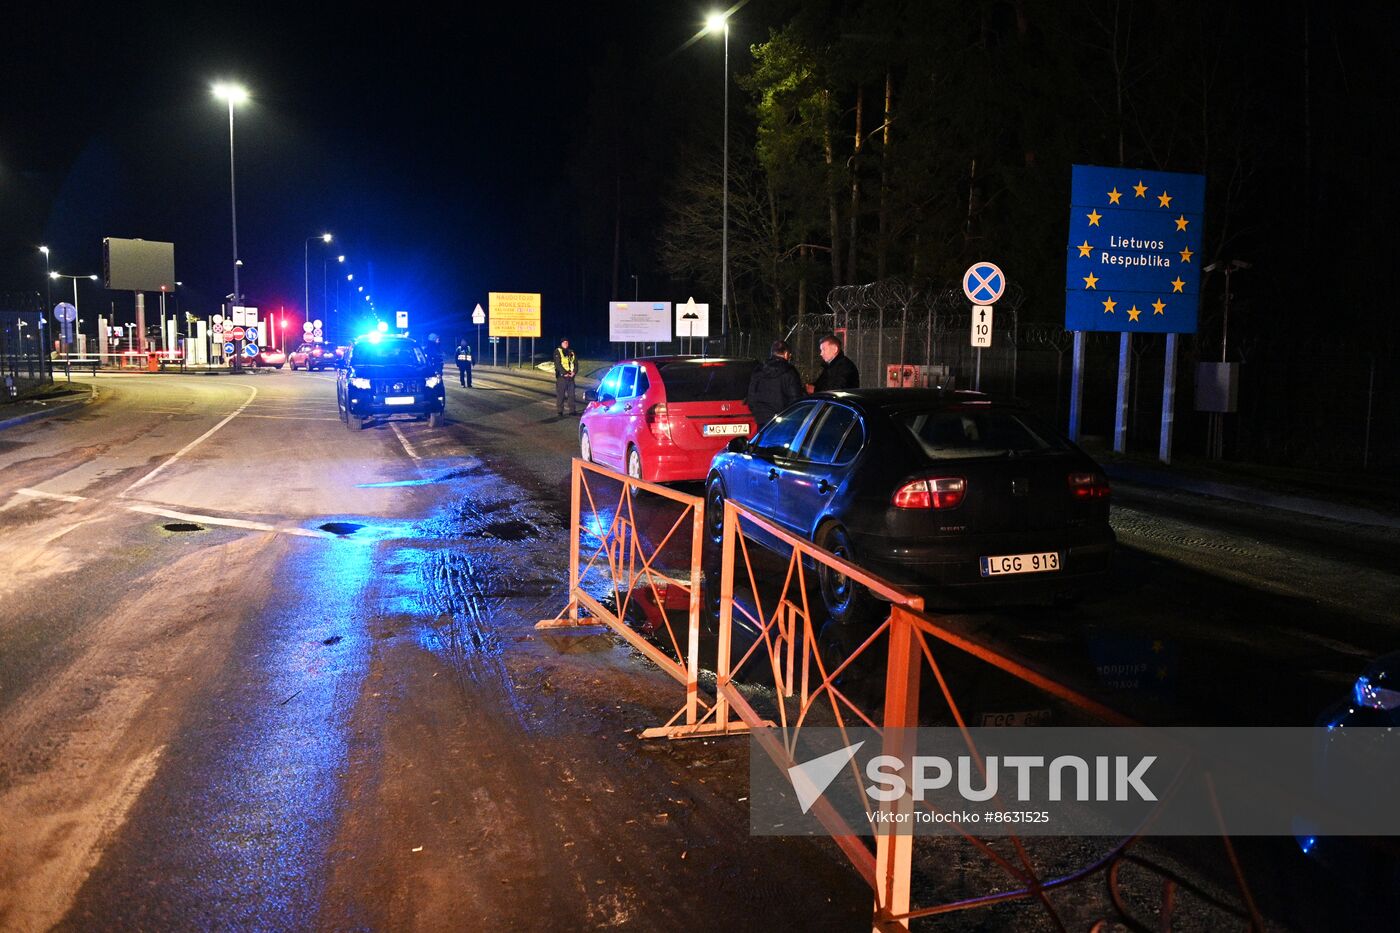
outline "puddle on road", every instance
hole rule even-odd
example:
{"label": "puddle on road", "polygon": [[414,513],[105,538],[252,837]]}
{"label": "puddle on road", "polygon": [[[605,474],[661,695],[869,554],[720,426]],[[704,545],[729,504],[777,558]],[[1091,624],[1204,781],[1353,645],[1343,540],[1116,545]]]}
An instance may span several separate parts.
{"label": "puddle on road", "polygon": [[342,536],[351,535],[365,527],[364,525],[346,522],[328,522],[319,526],[319,529],[335,535]]}
{"label": "puddle on road", "polygon": [[205,531],[204,526],[195,523],[183,522],[171,522],[163,525],[162,528],[166,531],[174,533],[183,533]]}
{"label": "puddle on road", "polygon": [[489,523],[476,531],[467,533],[466,537],[483,538],[493,538],[505,541],[519,541],[536,536],[538,532],[535,526],[527,522],[513,519],[508,519]]}

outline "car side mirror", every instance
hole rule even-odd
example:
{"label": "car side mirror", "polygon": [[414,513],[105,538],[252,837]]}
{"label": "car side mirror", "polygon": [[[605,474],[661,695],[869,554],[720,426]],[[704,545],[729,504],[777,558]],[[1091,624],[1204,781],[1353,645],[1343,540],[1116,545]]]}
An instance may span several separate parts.
{"label": "car side mirror", "polygon": [[595,390],[590,389],[585,391],[584,396],[585,402],[593,402],[598,401],[598,396]]}
{"label": "car side mirror", "polygon": [[598,398],[599,403],[604,406],[612,406],[617,400],[615,396],[605,394]]}
{"label": "car side mirror", "polygon": [[748,439],[741,437],[734,437],[729,440],[726,446],[728,452],[741,454],[747,452],[749,445]]}

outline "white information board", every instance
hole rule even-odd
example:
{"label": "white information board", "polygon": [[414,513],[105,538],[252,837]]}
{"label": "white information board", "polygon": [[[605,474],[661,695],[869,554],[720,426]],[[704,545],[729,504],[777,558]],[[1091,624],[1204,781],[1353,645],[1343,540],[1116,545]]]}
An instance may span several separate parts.
{"label": "white information board", "polygon": [[661,342],[670,341],[672,337],[672,302],[643,301],[609,302],[609,340],[616,343],[631,342]]}

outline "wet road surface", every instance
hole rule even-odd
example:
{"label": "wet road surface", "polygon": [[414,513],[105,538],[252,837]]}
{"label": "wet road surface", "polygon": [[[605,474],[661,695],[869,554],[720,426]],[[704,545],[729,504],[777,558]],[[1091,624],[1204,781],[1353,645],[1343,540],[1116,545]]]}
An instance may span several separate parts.
{"label": "wet road surface", "polygon": [[552,421],[545,394],[506,388],[455,398],[447,430],[402,421],[351,434],[336,417],[330,375],[101,379],[102,400],[76,416],[7,434],[1,495],[6,557],[20,571],[5,579],[0,685],[0,928],[457,928],[557,929],[678,926],[719,905],[747,921],[794,924],[810,913],[810,901],[774,897],[783,879],[805,878],[837,906],[832,928],[847,928],[868,910],[868,897],[822,846],[749,840],[742,792],[747,750],[741,741],[641,744],[634,733],[668,716],[676,687],[608,636],[536,635],[534,622],[559,611],[563,502],[526,469],[504,470],[472,452],[474,432],[504,430],[471,405],[490,397],[493,411],[541,409],[520,435],[536,438],[551,426],[568,440],[576,423]]}
{"label": "wet road surface", "polygon": [[[534,622],[563,608],[569,457],[577,448],[577,419],[555,417],[550,383],[479,367],[474,389],[451,386],[447,427],[400,421],[351,434],[336,417],[332,374],[100,377],[101,400],[76,414],[3,433],[0,445],[0,731],[0,928],[472,928],[489,923],[514,929],[672,928],[722,916],[734,927],[868,929],[869,896],[829,844],[748,836],[746,739],[644,744],[635,733],[669,719],[680,699],[676,684],[608,634],[536,632]],[[1195,499],[1119,492],[1114,518],[1123,548],[1107,592],[1070,612],[1031,607],[946,615],[947,622],[1079,680],[1125,705],[1183,722],[1309,723],[1372,655],[1395,649],[1396,543],[1347,528],[1301,528]],[[967,686],[975,713],[1035,708],[1037,697],[999,691],[971,672]],[[643,533],[665,533],[659,517]]]}

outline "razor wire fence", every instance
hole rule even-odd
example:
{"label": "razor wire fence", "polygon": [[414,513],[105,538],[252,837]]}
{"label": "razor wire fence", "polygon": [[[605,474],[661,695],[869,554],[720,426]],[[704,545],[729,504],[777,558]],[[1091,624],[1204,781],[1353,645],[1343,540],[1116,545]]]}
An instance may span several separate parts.
{"label": "razor wire fence", "polygon": [[38,292],[0,292],[0,371],[6,389],[0,397],[1,404],[33,385],[52,381],[52,365],[47,351],[50,325],[45,318],[41,298]]}

